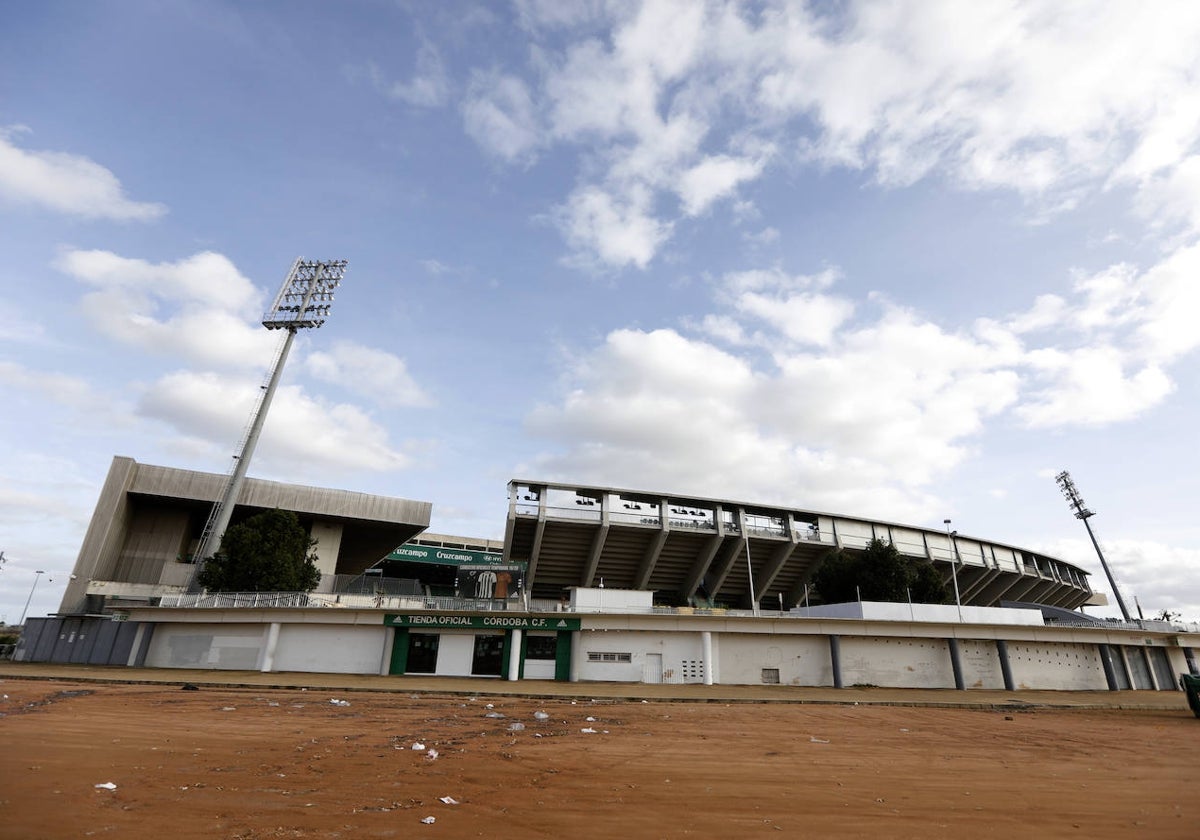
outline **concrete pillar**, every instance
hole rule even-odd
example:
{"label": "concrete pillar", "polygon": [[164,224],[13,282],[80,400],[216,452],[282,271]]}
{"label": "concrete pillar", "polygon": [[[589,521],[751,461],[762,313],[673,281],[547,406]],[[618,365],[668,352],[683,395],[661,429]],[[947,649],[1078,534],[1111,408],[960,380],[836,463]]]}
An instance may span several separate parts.
{"label": "concrete pillar", "polygon": [[1098,644],[1097,647],[1108,688],[1111,692],[1118,690],[1118,684],[1111,660],[1111,652],[1108,644]]}
{"label": "concrete pillar", "polygon": [[571,633],[571,640],[570,682],[580,682],[580,670],[582,662],[582,639],[584,632],[582,630]]}
{"label": "concrete pillar", "polygon": [[1149,652],[1144,646],[1138,649],[1144,663],[1149,677],[1151,690],[1159,690],[1163,688],[1158,685],[1158,681],[1153,662],[1150,657]]}
{"label": "concrete pillar", "polygon": [[515,681],[519,679],[521,659],[521,655],[522,637],[523,631],[519,629],[514,629],[509,632],[511,632],[509,648],[509,657],[507,679],[511,681]]}
{"label": "concrete pillar", "polygon": [[[146,629],[148,624],[144,622],[140,622],[137,626],[126,665],[129,667],[135,667],[138,663],[139,654],[142,648]],[[32,650],[28,654],[32,656]]]}
{"label": "concrete pillar", "polygon": [[960,652],[957,639],[951,638],[946,640],[950,656],[955,686],[956,690],[965,690],[965,684],[962,671]]}
{"label": "concrete pillar", "polygon": [[384,625],[384,647],[381,659],[379,674],[381,676],[387,676],[390,674],[393,649],[396,637],[396,633],[393,627]]}
{"label": "concrete pillar", "polygon": [[831,665],[834,687],[840,689],[844,687],[842,677],[840,663],[840,636],[830,634],[829,639]]}
{"label": "concrete pillar", "polygon": [[272,671],[277,647],[281,624],[278,622],[271,622],[268,627],[267,636],[260,671],[264,673],[268,673]]}
{"label": "concrete pillar", "polygon": [[1015,688],[1008,656],[1006,640],[1001,639],[997,639],[996,644],[1005,690],[1014,692]]}
{"label": "concrete pillar", "polygon": [[704,672],[704,685],[714,685],[713,666],[714,668],[713,657],[712,635],[711,631],[704,631],[701,633],[702,647],[702,657],[705,663]]}

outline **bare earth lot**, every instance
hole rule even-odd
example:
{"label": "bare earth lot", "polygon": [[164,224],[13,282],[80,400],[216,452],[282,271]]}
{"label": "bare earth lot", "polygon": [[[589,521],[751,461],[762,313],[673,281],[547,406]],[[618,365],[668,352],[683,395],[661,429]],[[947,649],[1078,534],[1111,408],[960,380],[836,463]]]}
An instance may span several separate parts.
{"label": "bare earth lot", "polygon": [[0,689],[0,838],[48,838],[556,838],[799,837],[822,838],[1200,838],[1200,721],[1185,711],[992,711],[934,708],[556,700],[219,688],[2,680]]}

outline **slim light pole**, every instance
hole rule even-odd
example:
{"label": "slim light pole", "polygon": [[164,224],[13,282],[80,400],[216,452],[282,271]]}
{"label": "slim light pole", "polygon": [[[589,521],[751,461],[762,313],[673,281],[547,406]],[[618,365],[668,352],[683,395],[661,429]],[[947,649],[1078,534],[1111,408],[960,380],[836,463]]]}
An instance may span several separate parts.
{"label": "slim light pole", "polygon": [[962,623],[962,608],[959,589],[957,581],[957,549],[954,540],[954,532],[950,530],[951,523],[951,519],[945,519],[944,522],[946,529],[949,549],[951,555],[950,560],[952,567],[952,576],[955,599],[958,615],[959,622]]}
{"label": "slim light pole", "polygon": [[42,569],[35,571],[35,579],[26,602],[23,609],[19,625],[23,627],[28,609],[32,600],[32,598],[42,575],[45,573]]}
{"label": "slim light pole", "polygon": [[297,331],[301,329],[315,329],[323,325],[329,314],[335,291],[344,275],[348,264],[346,260],[310,261],[298,258],[285,279],[270,310],[263,316],[262,325],[269,330],[286,329],[287,335],[274,365],[269,383],[264,390],[248,431],[236,459],[235,466],[221,499],[214,505],[196,553],[197,569],[217,552],[229,523],[271,402]]}
{"label": "slim light pole", "polygon": [[1100,547],[1088,521],[1094,513],[1087,508],[1083,500],[1078,492],[1068,471],[1064,470],[1057,475],[1055,479],[1064,497],[1074,512],[1075,517],[1083,521],[1118,604],[1125,622],[1133,620]]}

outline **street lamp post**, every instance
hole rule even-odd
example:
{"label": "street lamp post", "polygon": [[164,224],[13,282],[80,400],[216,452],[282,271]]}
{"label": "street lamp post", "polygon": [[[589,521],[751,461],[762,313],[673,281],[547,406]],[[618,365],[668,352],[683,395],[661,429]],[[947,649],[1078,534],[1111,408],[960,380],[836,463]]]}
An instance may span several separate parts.
{"label": "street lamp post", "polygon": [[961,602],[959,589],[957,581],[957,550],[954,541],[954,532],[950,530],[951,520],[946,518],[944,522],[946,529],[952,569],[952,576],[955,599],[958,615],[959,622],[962,622]]}
{"label": "street lamp post", "polygon": [[26,615],[41,576],[45,573],[42,569],[35,571],[35,579],[26,602],[24,606],[19,624],[23,627],[25,621]]}

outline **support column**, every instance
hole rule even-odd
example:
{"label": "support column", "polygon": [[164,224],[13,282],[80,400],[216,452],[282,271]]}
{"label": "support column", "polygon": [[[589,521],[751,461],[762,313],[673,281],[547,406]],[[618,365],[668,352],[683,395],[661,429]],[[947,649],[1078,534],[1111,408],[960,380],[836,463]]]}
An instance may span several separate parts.
{"label": "support column", "polygon": [[[128,658],[126,663],[127,667],[135,667],[139,665],[138,659],[142,648],[146,629],[149,625],[145,622],[140,622],[137,626]],[[32,650],[28,652],[31,657],[33,652]]]}
{"label": "support column", "polygon": [[271,622],[268,627],[266,642],[260,671],[264,673],[268,673],[272,671],[281,626],[279,622]]}
{"label": "support column", "polygon": [[1097,647],[1108,688],[1111,692],[1118,690],[1118,684],[1111,660],[1111,652],[1108,644],[1098,644]]}
{"label": "support column", "polygon": [[704,685],[714,685],[713,668],[713,662],[712,658],[713,654],[712,637],[711,631],[704,631],[701,633],[702,649],[702,656],[705,664],[704,673]]}
{"label": "support column", "polygon": [[1154,666],[1146,647],[1140,647],[1139,651],[1146,668],[1150,683],[1151,690],[1160,690],[1160,688]]}
{"label": "support column", "polygon": [[583,631],[582,630],[571,633],[570,658],[569,678],[570,682],[580,682],[580,670],[582,658],[582,641]]}
{"label": "support column", "polygon": [[519,673],[521,661],[522,637],[523,630],[519,629],[512,629],[509,641],[509,656],[507,678],[510,681],[515,681],[519,679]]}
{"label": "support column", "polygon": [[389,626],[384,626],[384,647],[381,658],[379,676],[385,676],[389,675],[393,650],[396,638],[396,634],[393,628]]}
{"label": "support column", "polygon": [[836,635],[829,635],[830,656],[834,687],[840,689],[844,687],[842,679],[840,657],[840,636]]}
{"label": "support column", "polygon": [[997,639],[995,643],[999,659],[1005,690],[1010,691],[1015,690],[1008,654],[1006,641],[1002,639]]}
{"label": "support column", "polygon": [[951,638],[946,640],[950,656],[955,686],[956,690],[965,690],[965,684],[962,671],[960,652],[957,639]]}

